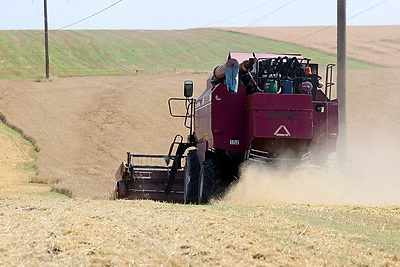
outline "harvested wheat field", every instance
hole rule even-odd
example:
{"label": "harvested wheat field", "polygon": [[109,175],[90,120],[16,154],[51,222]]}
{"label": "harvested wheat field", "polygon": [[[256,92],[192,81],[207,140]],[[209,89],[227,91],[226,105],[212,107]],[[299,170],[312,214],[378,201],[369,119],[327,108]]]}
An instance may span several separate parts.
{"label": "harvested wheat field", "polygon": [[[171,204],[148,201],[108,200],[115,183],[113,176],[116,168],[125,157],[126,150],[136,153],[166,153],[175,133],[187,134],[181,120],[170,118],[166,102],[170,96],[181,96],[184,79],[194,80],[196,96],[203,91],[207,74],[175,74],[66,78],[54,78],[49,81],[17,80],[0,80],[0,111],[7,123],[23,131],[24,135],[33,142],[37,150],[6,127],[0,127],[0,230],[0,265],[164,265],[169,266],[196,265],[383,265],[400,266],[400,174],[399,158],[400,104],[399,87],[395,79],[400,71],[393,62],[386,64],[375,63],[388,67],[348,70],[348,158],[346,166],[336,165],[336,155],[332,155],[332,167],[328,169],[309,167],[290,173],[272,171],[262,166],[243,166],[242,181],[221,201],[204,206]],[[28,182],[29,180],[51,183],[53,188],[71,197],[50,192],[50,186]],[[32,175],[32,163],[39,173]]]}
{"label": "harvested wheat field", "polygon": [[[400,37],[400,25],[392,25],[388,26],[347,26],[347,55],[349,59],[354,59],[363,62],[380,66],[395,67],[399,67],[400,63],[397,57],[400,53],[399,49]],[[265,27],[243,28],[229,28],[229,30],[262,37],[274,40],[292,43],[334,55],[336,55],[336,27],[322,26],[311,26],[307,27]]]}

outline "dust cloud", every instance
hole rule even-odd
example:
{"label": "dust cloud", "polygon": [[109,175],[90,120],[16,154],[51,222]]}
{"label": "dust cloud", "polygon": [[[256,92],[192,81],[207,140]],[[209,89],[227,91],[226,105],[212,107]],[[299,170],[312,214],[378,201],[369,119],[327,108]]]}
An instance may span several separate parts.
{"label": "dust cloud", "polygon": [[291,171],[286,171],[275,169],[265,164],[253,163],[246,163],[242,165],[240,182],[229,192],[223,201],[228,203],[259,205],[275,203],[346,205],[356,205],[377,206],[400,205],[400,155],[398,138],[388,137],[387,133],[371,132],[365,132],[363,137],[349,138],[347,148],[347,160],[341,160],[336,153],[330,157],[328,166],[322,167],[310,164],[295,169]]}
{"label": "dust cloud", "polygon": [[[400,95],[398,91],[398,84],[389,81],[399,73],[399,68],[378,70],[348,70],[347,111],[347,135],[345,149],[346,153],[335,153],[330,156],[328,167],[320,167],[309,165],[298,168],[290,172],[275,170],[265,165],[253,164],[246,164],[242,165],[240,182],[227,195],[223,201],[245,204],[289,203],[306,204],[357,205],[379,206],[400,205],[400,117],[398,113],[400,109]],[[339,159],[338,155],[347,155]],[[339,134],[339,139],[344,136]]]}

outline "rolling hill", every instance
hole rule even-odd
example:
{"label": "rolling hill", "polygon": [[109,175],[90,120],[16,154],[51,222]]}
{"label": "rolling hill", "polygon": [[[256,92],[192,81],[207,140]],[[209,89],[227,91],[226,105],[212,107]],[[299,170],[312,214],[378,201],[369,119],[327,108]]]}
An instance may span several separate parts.
{"label": "rolling hill", "polygon": [[[49,35],[50,65],[50,75],[54,77],[122,75],[175,72],[207,72],[224,61],[229,51],[269,52],[300,53],[323,65],[337,61],[334,56],[311,49],[248,34],[214,29],[194,29],[192,30],[155,31],[108,31],[104,30],[60,31],[51,31]],[[44,73],[44,40],[42,31],[0,31],[0,78],[4,79],[27,78],[40,78]],[[373,66],[349,59],[349,67],[356,68],[369,68]]]}

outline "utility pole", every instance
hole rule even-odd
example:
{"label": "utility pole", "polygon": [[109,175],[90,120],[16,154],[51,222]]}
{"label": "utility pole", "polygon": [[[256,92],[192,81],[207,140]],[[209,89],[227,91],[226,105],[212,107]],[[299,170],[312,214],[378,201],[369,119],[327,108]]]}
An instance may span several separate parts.
{"label": "utility pole", "polygon": [[48,24],[47,7],[47,0],[44,0],[44,22],[45,32],[44,30],[45,36],[45,55],[46,73],[46,78],[49,79],[49,53],[48,36]]}
{"label": "utility pole", "polygon": [[337,89],[339,105],[339,120],[340,124],[339,133],[339,141],[338,154],[339,160],[346,164],[347,158],[347,136],[346,113],[346,0],[338,0],[337,5],[337,67]]}

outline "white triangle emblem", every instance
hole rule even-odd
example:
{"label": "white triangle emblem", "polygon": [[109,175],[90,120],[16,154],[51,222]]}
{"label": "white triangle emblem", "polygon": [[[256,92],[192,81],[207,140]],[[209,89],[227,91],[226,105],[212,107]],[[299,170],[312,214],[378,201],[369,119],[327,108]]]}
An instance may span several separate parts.
{"label": "white triangle emblem", "polygon": [[282,125],[280,126],[279,126],[277,130],[274,133],[275,136],[291,136],[291,134],[286,127],[287,126]]}

